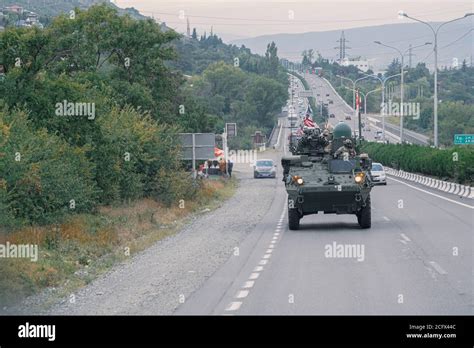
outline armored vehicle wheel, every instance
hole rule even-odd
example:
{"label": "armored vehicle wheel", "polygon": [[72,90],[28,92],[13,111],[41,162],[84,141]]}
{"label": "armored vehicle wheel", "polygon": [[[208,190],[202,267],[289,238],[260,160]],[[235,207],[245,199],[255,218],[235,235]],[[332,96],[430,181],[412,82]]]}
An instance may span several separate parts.
{"label": "armored vehicle wheel", "polygon": [[357,214],[357,216],[358,222],[361,228],[370,228],[371,226],[371,204],[370,195],[369,195],[366,200],[366,206],[361,209]]}
{"label": "armored vehicle wheel", "polygon": [[289,229],[292,230],[298,230],[300,226],[300,218],[298,210],[293,208],[294,209],[288,209],[288,213]]}

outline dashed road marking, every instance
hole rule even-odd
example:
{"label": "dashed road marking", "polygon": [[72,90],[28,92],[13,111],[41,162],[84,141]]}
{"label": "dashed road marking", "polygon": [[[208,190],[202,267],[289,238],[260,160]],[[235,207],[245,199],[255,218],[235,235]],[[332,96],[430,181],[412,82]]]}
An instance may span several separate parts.
{"label": "dashed road marking", "polygon": [[274,244],[276,243],[276,240],[272,240],[271,243]]}
{"label": "dashed road marking", "polygon": [[268,260],[260,260],[259,264],[262,265],[266,265],[268,262]]}
{"label": "dashed road marking", "polygon": [[439,274],[444,275],[448,273],[438,264],[434,261],[431,261],[429,262],[433,269],[435,269]]}
{"label": "dashed road marking", "polygon": [[237,293],[236,298],[240,299],[244,298],[248,296],[249,292],[248,290],[241,290]]}
{"label": "dashed road marking", "polygon": [[383,219],[386,221],[390,221],[390,219],[388,217],[384,216],[383,215]]}
{"label": "dashed road marking", "polygon": [[249,277],[250,280],[254,280],[258,278],[260,274],[261,273],[254,272],[256,273],[251,273],[251,275]]}
{"label": "dashed road marking", "polygon": [[271,254],[266,254],[262,257],[265,259],[269,259],[271,256]]}
{"label": "dashed road marking", "polygon": [[243,286],[244,289],[252,288],[253,287],[255,282],[253,281],[246,281]]}
{"label": "dashed road marking", "polygon": [[237,310],[241,307],[242,303],[243,302],[231,302],[227,307],[225,310],[228,311],[233,311]]}
{"label": "dashed road marking", "polygon": [[400,235],[405,241],[409,242],[412,240],[408,237],[403,233],[400,234]]}
{"label": "dashed road marking", "polygon": [[256,266],[253,271],[255,272],[259,272],[263,271],[263,267],[261,266]]}
{"label": "dashed road marking", "polygon": [[267,247],[269,248],[273,248],[276,246],[273,244],[271,244]]}

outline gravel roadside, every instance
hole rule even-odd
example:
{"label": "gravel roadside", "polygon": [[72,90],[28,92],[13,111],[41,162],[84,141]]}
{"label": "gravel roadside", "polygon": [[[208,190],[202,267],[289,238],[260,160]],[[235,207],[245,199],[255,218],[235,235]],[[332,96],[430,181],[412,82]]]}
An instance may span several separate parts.
{"label": "gravel roadside", "polygon": [[148,249],[131,258],[128,262],[117,265],[104,275],[74,294],[76,302],[70,303],[69,298],[65,298],[46,312],[32,309],[39,307],[36,303],[31,306],[23,304],[21,312],[25,314],[74,315],[162,315],[172,314],[180,304],[202,285],[232,254],[234,248],[240,243],[267,212],[273,199],[278,180],[253,180],[252,168],[247,164],[235,164],[234,173],[239,182],[235,195],[215,210],[196,217],[192,222],[176,234],[157,243]]}

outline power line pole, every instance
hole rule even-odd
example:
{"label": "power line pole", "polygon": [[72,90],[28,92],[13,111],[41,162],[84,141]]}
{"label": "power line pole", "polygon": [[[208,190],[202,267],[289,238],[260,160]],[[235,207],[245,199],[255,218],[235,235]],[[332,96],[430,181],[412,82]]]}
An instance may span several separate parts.
{"label": "power line pole", "polygon": [[346,57],[346,50],[351,48],[347,46],[346,47],[346,42],[350,42],[345,38],[344,31],[343,32],[342,30],[340,39],[335,42],[338,42],[339,44],[340,45],[334,48],[339,50],[339,62],[342,63],[342,62]]}
{"label": "power line pole", "polygon": [[409,67],[411,70],[412,66],[412,57],[416,55],[412,53],[412,46],[410,43],[408,51],[409,63]]}

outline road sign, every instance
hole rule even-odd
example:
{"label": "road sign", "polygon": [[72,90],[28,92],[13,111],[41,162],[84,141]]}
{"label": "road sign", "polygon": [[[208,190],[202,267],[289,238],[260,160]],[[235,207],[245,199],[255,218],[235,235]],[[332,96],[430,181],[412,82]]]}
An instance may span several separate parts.
{"label": "road sign", "polygon": [[182,159],[187,160],[206,160],[214,157],[215,139],[215,133],[181,133],[182,155]]}
{"label": "road sign", "polygon": [[303,91],[299,91],[298,93],[298,97],[305,98],[312,97],[314,96],[314,92],[311,90],[305,90]]}
{"label": "road sign", "polygon": [[237,127],[236,123],[226,123],[226,129],[227,137],[233,137],[237,136]]}
{"label": "road sign", "polygon": [[465,145],[474,144],[474,134],[455,134],[454,137],[454,144],[457,145]]}

